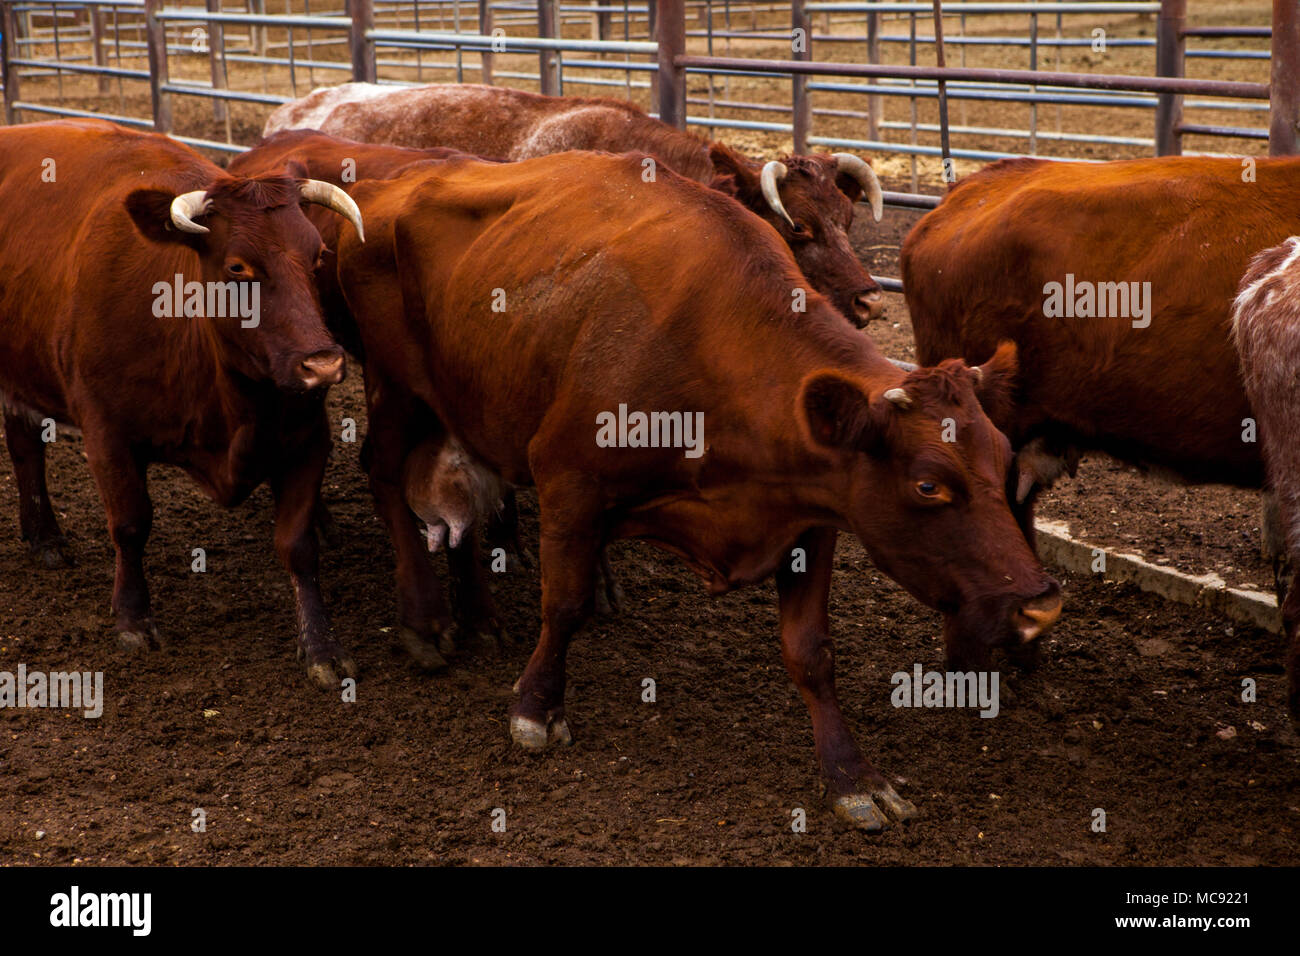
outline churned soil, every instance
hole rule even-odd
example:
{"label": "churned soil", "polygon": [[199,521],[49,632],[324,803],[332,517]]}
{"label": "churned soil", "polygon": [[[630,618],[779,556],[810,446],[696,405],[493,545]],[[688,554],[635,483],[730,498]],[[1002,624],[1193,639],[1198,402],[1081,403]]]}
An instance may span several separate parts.
{"label": "churned soil", "polygon": [[[629,599],[621,615],[597,620],[573,645],[567,703],[575,746],[536,757],[513,750],[505,723],[511,690],[539,629],[537,572],[503,574],[496,595],[514,644],[501,653],[465,652],[441,675],[418,674],[395,645],[391,553],[359,468],[356,444],[339,444],[325,487],[342,539],[324,558],[323,581],[337,627],[362,667],[355,704],[308,686],[294,657],[291,590],[271,551],[271,503],[265,490],[231,512],[210,505],[178,471],[155,469],[152,492],[158,512],[146,566],[169,649],[139,658],[124,654],[109,633],[113,555],[78,438],[62,435],[49,451],[55,507],[80,556],[75,569],[32,571],[17,533],[12,476],[0,474],[0,669],[103,671],[105,705],[98,720],[58,710],[0,709],[0,862],[205,864],[662,863],[1122,864],[1295,863],[1300,807],[1297,740],[1284,712],[1280,638],[1123,587],[1067,576],[1067,610],[1034,674],[1005,673],[998,716],[985,720],[968,711],[893,708],[891,674],[941,666],[940,620],[875,571],[857,542],[842,536],[831,604],[843,707],[870,757],[922,811],[915,823],[872,838],[843,826],[823,808],[807,713],[782,665],[770,584],[714,599],[672,558],[639,544],[617,544],[614,559]],[[356,374],[330,397],[331,420],[365,417]],[[536,535],[534,498],[523,500],[525,534]],[[190,570],[194,547],[206,549],[206,573]],[[1258,703],[1242,702],[1243,678],[1257,683]],[[806,810],[807,833],[790,830],[798,809]],[[1105,811],[1106,832],[1092,830],[1097,808]],[[645,702],[645,679],[654,680],[655,702]],[[191,830],[201,808],[207,831]]]}

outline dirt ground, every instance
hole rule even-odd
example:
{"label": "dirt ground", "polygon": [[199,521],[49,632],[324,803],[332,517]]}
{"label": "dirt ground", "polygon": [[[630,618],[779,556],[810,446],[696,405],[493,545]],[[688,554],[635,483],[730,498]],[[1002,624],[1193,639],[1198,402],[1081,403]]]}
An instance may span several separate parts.
{"label": "dirt ground", "polygon": [[[31,570],[18,534],[12,473],[0,464],[0,670],[103,670],[107,706],[97,721],[57,711],[0,710],[0,863],[319,864],[1294,864],[1300,821],[1300,744],[1282,706],[1281,638],[1120,586],[1065,576],[1066,611],[1033,675],[1004,673],[1000,716],[892,708],[890,674],[941,665],[939,619],[877,573],[857,542],[842,536],[831,604],[842,703],[869,756],[921,810],[916,822],[871,839],[840,824],[823,807],[807,713],[782,666],[771,585],[714,599],[671,557],[636,543],[615,546],[615,562],[629,598],[621,616],[594,621],[570,654],[568,708],[575,746],[539,757],[513,750],[505,724],[511,690],[539,629],[537,572],[505,576],[496,595],[516,645],[502,654],[463,653],[443,675],[421,676],[395,644],[391,552],[357,462],[358,445],[338,443],[324,491],[342,531],[340,547],[325,554],[323,580],[337,629],[363,668],[355,704],[310,688],[294,659],[291,589],[270,548],[270,496],[263,490],[233,512],[210,505],[178,471],[155,469],[151,491],[158,511],[146,566],[169,650],[137,659],[120,652],[109,633],[113,554],[78,438],[61,436],[51,450],[50,478],[56,509],[79,554],[78,567],[57,573]],[[1228,488],[1174,486],[1098,455],[1046,498],[1040,511],[1091,541],[1137,549],[1160,561],[1267,589],[1271,575],[1258,557],[1257,496]],[[853,242],[874,275],[898,275],[898,245],[919,214],[890,209],[883,224],[857,223]],[[911,332],[901,296],[890,296],[890,317],[871,332],[888,355],[911,357]],[[178,97],[177,120],[193,135],[225,138],[207,103]],[[330,395],[331,421],[366,418],[357,374]],[[1198,60],[1193,73],[1256,80],[1261,65]],[[1120,135],[1149,134],[1150,114],[1102,114]],[[265,110],[238,111],[237,142],[255,140]],[[910,189],[910,162],[882,163],[887,189]],[[535,498],[524,496],[525,535],[536,537]],[[189,570],[193,547],[207,549],[207,573]],[[1258,703],[1242,703],[1242,679],[1257,681]],[[792,810],[807,810],[807,833],[791,832]],[[642,702],[643,679],[656,681],[657,702]],[[206,812],[206,833],[191,830],[194,810]],[[1092,832],[1095,809],[1106,811],[1106,832]],[[496,809],[505,810],[506,832],[491,829]]]}

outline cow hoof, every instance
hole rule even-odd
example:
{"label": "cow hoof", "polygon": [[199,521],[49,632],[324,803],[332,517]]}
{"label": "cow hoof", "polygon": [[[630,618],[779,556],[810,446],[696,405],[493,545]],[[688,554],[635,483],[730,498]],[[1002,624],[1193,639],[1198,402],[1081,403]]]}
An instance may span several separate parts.
{"label": "cow hoof", "polygon": [[516,745],[526,750],[533,751],[540,751],[546,749],[548,741],[548,733],[546,724],[526,717],[515,715],[510,718],[510,730],[512,739]]}
{"label": "cow hoof", "polygon": [[421,669],[432,672],[447,668],[448,662],[436,645],[420,637],[412,628],[403,627],[398,630],[402,645]]}
{"label": "cow hoof", "polygon": [[163,646],[163,641],[156,626],[151,623],[142,629],[118,631],[119,646],[128,653],[142,653],[152,650],[160,650]]}
{"label": "cow hoof", "polygon": [[883,832],[889,825],[888,818],[875,804],[870,795],[852,794],[839,797],[834,801],[833,807],[836,815],[851,825],[872,833]]}
{"label": "cow hoof", "polygon": [[57,541],[52,541],[32,546],[29,552],[30,559],[36,566],[46,570],[55,570],[63,568],[73,567],[75,563],[71,550],[65,542]]}
{"label": "cow hoof", "polygon": [[572,737],[564,717],[550,719],[549,725],[521,715],[513,715],[510,720],[510,730],[513,741],[523,749],[531,751],[541,751],[553,746],[568,746],[572,744]]}
{"label": "cow hoof", "polygon": [[891,821],[905,822],[915,818],[917,811],[913,804],[900,796],[888,784],[884,784],[871,794],[847,794],[835,799],[833,807],[837,816],[854,826],[869,832],[880,832],[887,828]]}

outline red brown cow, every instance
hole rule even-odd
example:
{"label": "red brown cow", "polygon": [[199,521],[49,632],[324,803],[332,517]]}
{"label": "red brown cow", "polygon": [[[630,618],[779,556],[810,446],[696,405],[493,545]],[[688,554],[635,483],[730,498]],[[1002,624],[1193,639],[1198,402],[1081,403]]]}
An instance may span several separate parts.
{"label": "red brown cow", "polygon": [[117,558],[112,606],[121,643],[136,650],[160,643],[142,565],[152,519],[145,469],[154,462],[180,466],[221,505],[238,504],[265,480],[275,498],[275,547],[295,586],[300,650],[314,682],[336,689],[338,673],[354,674],[353,662],[332,635],[317,580],[317,546],[311,524],[330,444],[323,403],[326,389],[344,376],[344,355],[323,326],[311,273],[322,243],[299,203],[321,203],[362,225],[354,203],[336,186],[283,174],[234,178],[175,141],[97,121],[69,121],[0,128],[0,394],[5,410],[5,435],[18,482],[22,533],[41,564],[56,566],[69,557],[46,490],[43,419],[82,430],[87,461],[104,503]]}
{"label": "red brown cow", "polygon": [[1300,191],[1300,159],[1157,158],[1097,164],[1002,160],[957,184],[937,208],[922,218],[903,243],[901,268],[920,361],[982,356],[1004,339],[1017,342],[1022,367],[1012,414],[997,422],[1020,450],[1024,495],[1034,481],[1051,482],[1070,448],[1098,448],[1119,457],[1159,465],[1193,481],[1217,481],[1258,488],[1263,479],[1262,459],[1245,420],[1252,417],[1229,334],[1231,303],[1251,255],[1300,230],[1293,197]]}
{"label": "red brown cow", "polygon": [[1233,311],[1233,331],[1241,364],[1245,390],[1257,417],[1270,486],[1276,491],[1292,565],[1297,570],[1281,607],[1288,641],[1289,705],[1293,718],[1300,718],[1300,440],[1300,393],[1296,390],[1300,375],[1300,244],[1300,237],[1292,236],[1282,244],[1257,255],[1242,280]]}
{"label": "red brown cow", "polygon": [[790,156],[763,164],[752,162],[719,143],[710,143],[655,120],[628,102],[602,98],[552,97],[499,87],[464,84],[436,84],[406,89],[357,82],[318,90],[278,108],[267,121],[265,133],[306,126],[363,142],[452,147],[474,154],[518,160],[570,150],[641,151],[660,165],[733,196],[771,224],[791,247],[808,282],[860,326],[884,313],[883,293],[852,250],[848,237],[855,201],[866,195],[878,222],[882,214],[882,192],[869,164],[852,154]]}
{"label": "red brown cow", "polygon": [[[402,469],[411,451],[440,431],[453,435],[476,461],[513,484],[536,484],[540,508],[543,621],[540,640],[517,686],[510,733],[528,750],[570,741],[563,694],[568,643],[592,610],[594,568],[606,541],[643,538],[681,557],[717,593],[777,576],[785,664],[811,712],[817,751],[837,812],[870,831],[914,812],[859,751],[836,701],[827,605],[837,528],[858,534],[876,565],[923,602],[944,612],[946,648],[955,667],[986,667],[993,646],[1030,646],[1060,613],[1059,588],[1033,557],[1006,504],[1010,447],[983,412],[980,401],[1000,402],[1015,371],[1014,349],[1007,345],[979,369],[954,361],[904,375],[819,294],[808,295],[806,315],[792,311],[792,292],[807,282],[775,232],[735,202],[673,173],[643,181],[641,157],[574,152],[498,166],[463,159],[413,166],[391,180],[358,182],[350,191],[366,217],[369,241],[340,236],[339,278],[365,344],[371,486],[397,548],[400,627],[428,643],[433,577],[407,503]],[[947,419],[955,440],[942,440]]]}

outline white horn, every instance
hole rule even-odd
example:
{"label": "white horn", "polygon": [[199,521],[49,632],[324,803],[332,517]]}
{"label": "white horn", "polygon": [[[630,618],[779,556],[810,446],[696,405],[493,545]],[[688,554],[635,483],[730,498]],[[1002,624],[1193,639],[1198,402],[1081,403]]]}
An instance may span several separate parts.
{"label": "white horn", "polygon": [[364,243],[365,239],[361,212],[356,204],[344,190],[330,183],[308,179],[299,184],[301,195],[307,201],[325,206],[348,219],[356,229],[359,239]]}
{"label": "white horn", "polygon": [[878,179],[871,166],[859,157],[848,153],[833,153],[832,157],[836,160],[838,170],[852,177],[861,185],[869,200],[875,221],[880,221],[883,214],[883,193]]}
{"label": "white horn", "polygon": [[206,190],[199,190],[177,195],[170,204],[170,219],[175,228],[183,232],[195,234],[209,234],[209,229],[192,221],[196,217],[206,214],[211,208],[211,201],[205,199]]}
{"label": "white horn", "polygon": [[883,398],[902,409],[907,409],[911,407],[913,403],[911,398],[903,388],[896,387],[886,390],[883,394]]}
{"label": "white horn", "polygon": [[787,167],[779,161],[772,160],[766,163],[761,170],[760,183],[763,197],[772,209],[783,218],[793,230],[794,223],[784,207],[779,195],[778,184],[788,173]]}

